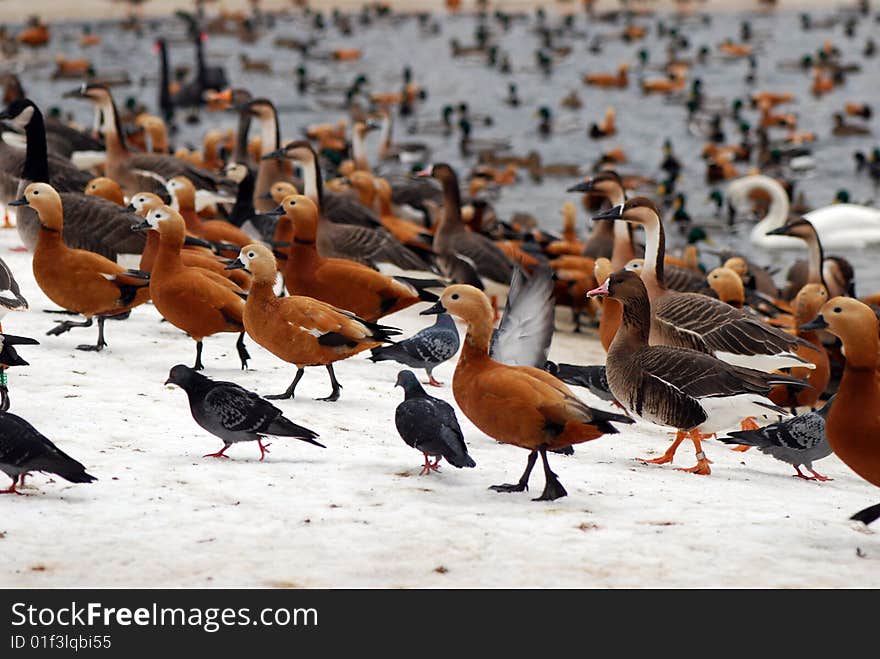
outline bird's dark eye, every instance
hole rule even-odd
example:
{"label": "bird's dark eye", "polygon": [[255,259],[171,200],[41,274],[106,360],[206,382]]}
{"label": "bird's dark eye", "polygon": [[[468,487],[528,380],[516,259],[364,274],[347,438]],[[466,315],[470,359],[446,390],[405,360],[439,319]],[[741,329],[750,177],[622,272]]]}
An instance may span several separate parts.
{"label": "bird's dark eye", "polygon": [[451,297],[452,300],[456,300],[459,299],[459,294],[455,293],[457,294],[453,294]]}
{"label": "bird's dark eye", "polygon": [[834,313],[840,313],[842,312],[842,308],[840,307],[835,307],[833,310]]}
{"label": "bird's dark eye", "polygon": [[247,255],[248,258],[253,258],[255,257],[255,253],[253,252],[249,252]]}
{"label": "bird's dark eye", "polygon": [[35,196],[39,195],[39,191],[35,191],[33,192],[34,196]]}

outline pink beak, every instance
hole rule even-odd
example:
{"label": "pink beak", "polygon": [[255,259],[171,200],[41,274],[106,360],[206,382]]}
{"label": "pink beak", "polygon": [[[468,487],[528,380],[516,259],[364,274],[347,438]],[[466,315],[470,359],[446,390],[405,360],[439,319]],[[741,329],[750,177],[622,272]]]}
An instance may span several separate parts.
{"label": "pink beak", "polygon": [[602,285],[598,287],[587,292],[587,298],[606,296],[609,294],[608,285],[608,279]]}

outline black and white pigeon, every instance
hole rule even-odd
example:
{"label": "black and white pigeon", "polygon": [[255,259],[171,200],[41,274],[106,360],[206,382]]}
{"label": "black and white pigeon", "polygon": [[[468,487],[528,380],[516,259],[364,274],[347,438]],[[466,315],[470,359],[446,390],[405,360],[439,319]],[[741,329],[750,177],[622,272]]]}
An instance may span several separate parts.
{"label": "black and white pigeon", "polygon": [[85,471],[85,467],[62,451],[24,419],[13,413],[0,413],[0,469],[12,479],[12,484],[7,490],[0,490],[0,494],[23,494],[15,488],[22,483],[25,475],[31,472],[44,472],[54,474],[74,483],[88,483],[97,479]]}
{"label": "black and white pigeon", "polygon": [[[793,417],[755,430],[746,430],[729,432],[729,437],[718,438],[724,443],[754,446],[764,453],[793,466],[797,472],[793,476],[809,480],[826,481],[830,479],[816,472],[812,467],[813,462],[824,458],[832,453],[825,431],[826,418],[834,399],[833,396],[820,410]],[[807,476],[799,470],[802,464],[813,476]]]}
{"label": "black and white pigeon", "polygon": [[26,311],[28,308],[28,304],[25,298],[21,295],[19,286],[7,264],[0,258],[0,321],[10,311]]}
{"label": "black and white pigeon", "polygon": [[315,440],[318,434],[287,419],[281,410],[260,396],[232,382],[215,381],[184,365],[176,365],[171,370],[165,384],[175,384],[187,393],[193,418],[204,429],[222,439],[225,444],[220,451],[202,457],[228,458],[224,452],[235,442],[256,441],[260,449],[262,462],[269,447],[261,442],[267,436],[292,437],[323,448],[327,448]]}
{"label": "black and white pigeon", "polygon": [[[14,366],[28,366],[28,362],[21,358],[13,346],[18,345],[37,345],[39,342],[32,338],[9,335],[0,333],[0,372],[5,371],[6,368]],[[5,380],[5,376],[0,376],[0,412],[6,412],[9,408],[10,404],[7,386]]]}
{"label": "black and white pigeon", "polygon": [[[395,386],[400,386],[404,389],[405,399],[398,405],[395,415],[395,423],[398,431],[406,444],[422,452],[424,456],[424,464],[419,475],[425,475],[439,470],[440,459],[444,458],[452,465],[459,468],[477,466],[474,461],[468,454],[463,434],[452,406],[442,400],[427,394],[412,371],[404,370],[399,372]],[[436,458],[433,463],[429,460],[430,456]]]}
{"label": "black and white pigeon", "polygon": [[553,271],[544,267],[536,268],[531,276],[526,276],[521,267],[515,266],[513,273],[504,312],[499,325],[493,334],[490,345],[490,356],[493,360],[512,366],[528,366],[542,368],[546,362],[554,330],[555,311]]}
{"label": "black and white pigeon", "polygon": [[374,362],[390,360],[403,364],[412,368],[425,369],[429,378],[427,384],[440,387],[442,383],[433,378],[432,372],[435,367],[453,357],[460,347],[460,337],[453,318],[448,314],[438,314],[435,324],[421,330],[409,338],[395,344],[373,348],[369,359]]}

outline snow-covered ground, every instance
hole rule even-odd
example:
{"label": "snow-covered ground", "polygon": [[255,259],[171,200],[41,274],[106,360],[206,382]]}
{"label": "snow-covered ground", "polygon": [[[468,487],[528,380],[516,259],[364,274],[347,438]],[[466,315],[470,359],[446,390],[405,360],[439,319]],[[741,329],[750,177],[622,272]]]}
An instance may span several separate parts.
{"label": "snow-covered ground", "polygon": [[[847,516],[880,500],[880,492],[856,477],[832,455],[816,467],[835,481],[820,484],[791,478],[791,468],[757,452],[735,453],[717,442],[706,442],[714,474],[702,477],[636,462],[635,457],[661,454],[669,441],[658,427],[635,426],[577,448],[574,457],[552,456],[551,463],[570,495],[552,503],[531,502],[543,488],[543,473],[534,469],[531,494],[499,494],[486,489],[490,484],[515,481],[524,467],[526,452],[494,442],[460,418],[477,468],[460,471],[446,465],[438,476],[418,477],[421,455],[403,444],[394,429],[393,414],[402,392],[393,387],[397,364],[371,363],[362,354],[336,366],[344,394],[337,404],[312,400],[330,391],[324,369],[310,369],[293,401],[280,402],[288,417],[320,432],[326,451],[294,440],[275,440],[264,463],[254,443],[233,446],[230,460],[202,459],[222,443],[194,424],[183,391],[162,386],[171,365],[194,360],[194,342],[160,319],[152,307],[137,308],[128,322],[107,322],[108,349],[99,354],[77,352],[75,345],[95,340],[95,327],[52,338],[44,335],[58,317],[42,313],[53,306],[34,285],[29,254],[9,251],[19,243],[16,230],[0,230],[0,253],[17,275],[32,311],[5,317],[4,331],[39,338],[42,344],[19,349],[32,366],[9,371],[12,408],[84,464],[100,480],[81,486],[35,474],[25,496],[0,496],[0,586],[515,587],[777,586],[782,587],[880,587],[880,535],[854,532]],[[240,372],[231,334],[206,340],[206,375],[237,382],[263,394],[286,388],[295,370],[249,341],[253,369]],[[578,336],[565,331],[555,336],[552,359],[593,364],[602,360],[601,347],[593,334]],[[386,319],[409,333],[432,321],[411,309]],[[676,461],[680,467],[693,464],[693,450],[685,443]],[[435,373],[448,384],[455,364],[447,363]],[[453,401],[450,386],[430,392]]]}

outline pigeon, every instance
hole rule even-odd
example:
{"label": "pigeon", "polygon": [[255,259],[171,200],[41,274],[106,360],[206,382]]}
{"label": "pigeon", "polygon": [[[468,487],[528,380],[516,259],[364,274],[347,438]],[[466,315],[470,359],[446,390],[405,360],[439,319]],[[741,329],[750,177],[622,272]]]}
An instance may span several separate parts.
{"label": "pigeon", "polygon": [[0,333],[0,412],[6,412],[9,408],[10,404],[5,373],[6,368],[13,366],[25,366],[29,363],[21,358],[13,346],[16,345],[37,345],[39,342],[31,338],[8,335]]}
{"label": "pigeon", "polygon": [[[427,394],[412,371],[403,369],[398,374],[395,386],[400,386],[404,389],[405,399],[398,405],[395,415],[395,423],[399,433],[406,444],[424,453],[424,464],[419,475],[427,475],[440,469],[439,464],[441,458],[445,458],[452,465],[459,468],[467,467],[472,468],[477,465],[468,454],[462,431],[457,420],[454,409],[446,402]],[[433,463],[428,458],[436,457]]]}
{"label": "pigeon", "polygon": [[[828,481],[832,480],[816,472],[812,467],[813,462],[827,457],[832,451],[825,434],[825,422],[834,398],[833,396],[820,410],[797,416],[754,430],[746,430],[730,432],[728,437],[719,438],[723,443],[756,446],[762,452],[793,466],[797,472],[793,476],[808,480]],[[801,472],[800,465],[804,466],[813,476],[807,476]]]}
{"label": "pigeon", "polygon": [[97,479],[85,471],[85,467],[62,451],[24,419],[12,413],[0,413],[0,469],[12,479],[12,484],[7,490],[0,490],[0,494],[23,494],[15,488],[22,483],[26,474],[37,471],[55,474],[73,483],[88,483]]}
{"label": "pigeon", "polygon": [[327,448],[315,440],[317,433],[296,424],[284,417],[282,411],[258,395],[231,382],[215,381],[184,365],[176,365],[171,370],[165,384],[175,384],[187,393],[193,418],[204,429],[222,439],[224,443],[222,450],[202,457],[228,458],[225,452],[233,443],[245,441],[257,441],[261,454],[260,461],[264,460],[269,444],[265,445],[261,441],[265,436],[292,437],[323,448]]}
{"label": "pigeon", "polygon": [[439,314],[434,325],[425,328],[409,338],[392,345],[373,348],[369,359],[374,362],[392,360],[410,367],[425,369],[429,378],[427,384],[440,387],[442,383],[433,378],[432,372],[435,367],[453,357],[460,347],[460,338],[453,318],[448,314]]}
{"label": "pigeon", "polygon": [[532,275],[527,277],[520,266],[516,266],[513,273],[504,312],[498,327],[493,333],[490,345],[490,356],[493,360],[512,366],[529,366],[541,368],[546,362],[554,330],[555,308],[553,271],[547,267],[536,268]]}

